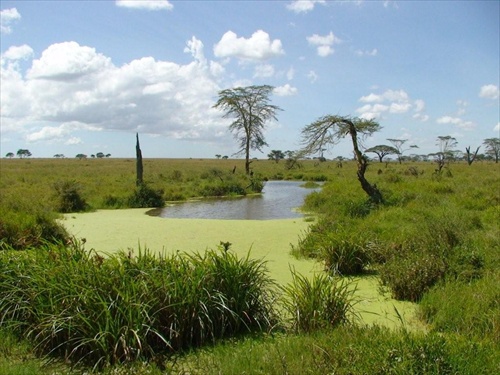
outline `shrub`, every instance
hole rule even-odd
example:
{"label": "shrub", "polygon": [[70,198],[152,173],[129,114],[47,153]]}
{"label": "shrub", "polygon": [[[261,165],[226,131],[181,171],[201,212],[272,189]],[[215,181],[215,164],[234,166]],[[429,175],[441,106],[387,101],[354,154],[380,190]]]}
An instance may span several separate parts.
{"label": "shrub", "polygon": [[323,262],[327,271],[344,275],[352,275],[361,273],[370,262],[370,258],[368,249],[370,242],[366,234],[356,228],[356,223],[353,222],[348,225],[342,226],[323,217],[315,224],[310,227],[309,232],[299,239],[297,246],[292,248],[292,254],[309,258],[313,258]]}
{"label": "shrub", "polygon": [[344,232],[337,231],[329,236],[328,242],[323,245],[321,257],[324,260],[326,269],[330,272],[337,273],[344,275],[353,275],[362,273],[365,268],[369,263],[370,260],[368,252],[366,248],[368,244],[361,238],[352,237],[352,233],[342,231]]}
{"label": "shrub", "polygon": [[120,208],[124,207],[126,203],[123,198],[120,198],[113,195],[106,195],[103,200],[103,206],[107,208]]}
{"label": "shrub", "polygon": [[81,188],[79,184],[75,181],[68,180],[66,181],[61,181],[54,184],[55,193],[55,197],[56,201],[55,206],[56,211],[63,213],[78,212],[87,210],[88,206],[85,200],[81,195]]}
{"label": "shrub", "polygon": [[325,328],[330,328],[349,321],[349,316],[353,306],[353,295],[354,291],[345,280],[322,273],[316,274],[310,279],[292,271],[292,282],[281,289],[284,291],[283,302],[284,311],[288,314],[291,329],[296,332],[309,332]]}
{"label": "shrub", "polygon": [[446,268],[444,261],[439,257],[431,254],[406,251],[398,254],[393,257],[380,267],[380,276],[382,285],[388,287],[391,291],[393,297],[400,300],[406,300],[415,302],[420,300],[425,292],[426,292],[440,280],[443,278]]}
{"label": "shrub", "polygon": [[152,208],[163,207],[165,203],[162,190],[155,190],[144,183],[139,185],[129,197],[128,200],[128,206],[132,208]]}

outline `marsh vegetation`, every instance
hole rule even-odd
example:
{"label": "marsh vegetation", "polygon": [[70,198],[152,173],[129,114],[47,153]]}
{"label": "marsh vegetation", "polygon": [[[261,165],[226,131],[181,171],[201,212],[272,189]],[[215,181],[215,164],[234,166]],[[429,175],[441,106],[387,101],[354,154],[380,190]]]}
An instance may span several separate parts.
{"label": "marsh vegetation", "polygon": [[[287,169],[284,162],[254,160],[251,164],[255,181],[276,180],[326,181],[322,189],[307,196],[304,208],[316,214],[316,220],[297,238],[290,238],[292,255],[316,261],[321,271],[306,276],[292,270],[291,283],[277,284],[265,260],[236,254],[225,238],[211,248],[165,255],[130,244],[131,250],[104,255],[97,250],[87,250],[81,240],[73,238],[55,220],[61,209],[61,199],[76,192],[84,210],[131,207],[129,198],[135,190],[135,166],[133,160],[119,159],[69,160],[1,159],[0,204],[1,263],[0,282],[0,373],[63,373],[91,371],[110,374],[217,373],[302,373],[305,367],[310,373],[447,374],[497,373],[499,369],[500,315],[500,226],[500,168],[493,162],[453,162],[446,166],[449,173],[436,174],[434,163],[377,163],[365,170],[366,178],[378,188],[385,200],[377,204],[367,198],[356,180],[357,162],[346,161],[340,169],[335,161],[300,160],[300,168]],[[244,193],[228,187],[242,181],[245,188],[250,185],[243,160],[198,160],[144,159],[144,181],[165,200],[184,200],[224,191],[224,195]],[[398,299],[416,302],[423,330],[414,330],[402,316],[397,329],[367,325],[353,313],[356,302],[352,281],[364,275],[378,278],[381,289]]]}

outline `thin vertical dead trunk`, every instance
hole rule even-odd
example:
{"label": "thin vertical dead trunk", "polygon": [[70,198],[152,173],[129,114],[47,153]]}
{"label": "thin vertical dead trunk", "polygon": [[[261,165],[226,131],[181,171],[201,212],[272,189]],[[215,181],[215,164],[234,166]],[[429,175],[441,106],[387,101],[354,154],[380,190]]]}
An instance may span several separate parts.
{"label": "thin vertical dead trunk", "polygon": [[143,184],[143,169],[142,156],[142,152],[140,148],[138,133],[136,133],[136,172],[137,176],[136,181],[136,186],[139,186]]}

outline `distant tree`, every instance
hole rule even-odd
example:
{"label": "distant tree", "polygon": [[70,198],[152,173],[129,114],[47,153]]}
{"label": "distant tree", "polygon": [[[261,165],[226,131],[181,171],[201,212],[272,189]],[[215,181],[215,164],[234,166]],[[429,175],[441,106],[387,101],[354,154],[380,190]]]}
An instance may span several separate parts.
{"label": "distant tree", "polygon": [[98,158],[104,158],[105,155],[103,154],[105,153],[99,152],[96,154],[97,159]]}
{"label": "distant tree", "polygon": [[218,160],[219,158],[220,160],[221,156],[220,154],[216,154],[215,156]]}
{"label": "distant tree", "polygon": [[277,163],[282,159],[286,158],[285,157],[285,154],[280,150],[273,150],[267,155],[269,160],[273,160]]}
{"label": "distant tree", "polygon": [[436,145],[440,146],[439,147],[439,151],[433,154],[429,154],[429,156],[433,156],[436,163],[437,163],[438,167],[436,170],[437,173],[441,173],[443,167],[452,160],[454,159],[454,149],[458,143],[455,137],[449,136],[438,136]]}
{"label": "distant tree", "polygon": [[82,159],[88,158],[87,157],[87,155],[80,153],[81,154],[77,154],[76,157],[77,158],[81,160]]}
{"label": "distant tree", "polygon": [[31,152],[27,149],[19,149],[17,152],[17,156],[21,158],[28,157],[32,156]]}
{"label": "distant tree", "polygon": [[402,162],[403,157],[402,156],[404,152],[412,148],[418,148],[418,146],[416,145],[410,145],[408,149],[403,149],[403,145],[409,140],[405,139],[387,139],[394,147],[398,151],[397,154],[399,163],[401,164]]}
{"label": "distant tree", "polygon": [[470,146],[469,146],[467,147],[466,148],[466,158],[468,165],[470,165],[475,161],[479,151],[480,147],[479,145],[474,153],[471,153],[470,150]]}
{"label": "distant tree", "polygon": [[326,147],[337,144],[343,138],[347,135],[351,137],[354,155],[357,165],[357,176],[362,188],[373,203],[382,203],[383,199],[382,194],[375,185],[370,184],[365,177],[365,173],[368,166],[368,161],[365,155],[360,151],[358,135],[369,136],[381,129],[381,126],[373,120],[368,120],[357,118],[327,115],[308,125],[302,131],[302,143],[304,147],[301,152],[306,155],[316,153],[321,151]]}
{"label": "distant tree", "polygon": [[286,151],[285,154],[286,154],[285,165],[285,169],[289,170],[297,168],[297,169],[301,169],[302,168],[302,164],[300,161],[300,159],[302,155],[300,151],[298,152],[290,151]]}
{"label": "distant tree", "polygon": [[95,158],[97,156],[95,154],[91,154],[91,158]]}
{"label": "distant tree", "polygon": [[276,113],[280,108],[269,103],[269,97],[275,87],[267,85],[257,86],[239,87],[231,89],[226,89],[219,92],[219,98],[214,107],[225,112],[224,117],[235,119],[229,127],[234,136],[239,142],[240,148],[236,154],[245,154],[245,171],[247,175],[250,174],[250,151],[255,150],[262,151],[262,147],[266,145],[263,132],[267,121],[273,119],[277,119]]}
{"label": "distant tree", "polygon": [[13,158],[14,157],[14,153],[12,152],[8,152],[5,157],[8,158]]}
{"label": "distant tree", "polygon": [[111,154],[109,153],[104,156],[107,158],[111,157]]}
{"label": "distant tree", "polygon": [[55,153],[54,158],[64,158],[64,154],[56,154]]}
{"label": "distant tree", "polygon": [[227,154],[226,156],[225,154],[222,158],[222,159],[227,160],[228,158]]}
{"label": "distant tree", "polygon": [[495,159],[495,163],[498,163],[500,156],[500,138],[487,138],[489,139],[484,139],[483,145],[485,145],[486,150],[486,154],[491,156]]}
{"label": "distant tree", "polygon": [[365,153],[373,153],[377,154],[380,163],[382,163],[385,156],[393,154],[399,154],[399,151],[394,147],[386,145],[379,145],[372,147],[365,150]]}

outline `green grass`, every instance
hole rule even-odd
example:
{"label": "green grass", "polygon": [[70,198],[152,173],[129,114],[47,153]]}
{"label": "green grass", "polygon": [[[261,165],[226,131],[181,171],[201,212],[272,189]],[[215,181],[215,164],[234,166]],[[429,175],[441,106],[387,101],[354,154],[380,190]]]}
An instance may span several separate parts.
{"label": "green grass", "polygon": [[[342,324],[353,301],[349,300],[349,290],[324,273],[308,279],[298,274],[279,294],[273,287],[264,265],[250,258],[235,258],[229,253],[208,253],[157,258],[144,253],[129,258],[128,253],[102,259],[93,253],[70,252],[67,246],[52,245],[68,238],[54,222],[54,182],[73,180],[80,187],[79,194],[91,208],[124,207],[135,186],[135,163],[126,159],[84,160],[0,160],[0,225],[2,248],[32,248],[27,251],[0,250],[1,305],[0,368],[8,373],[67,373],[70,369],[56,360],[55,369],[45,366],[37,355],[52,352],[52,358],[70,358],[75,363],[102,369],[103,373],[159,374],[169,370],[176,373],[263,373],[414,374],[499,373],[500,227],[500,166],[492,163],[451,163],[448,173],[435,176],[433,163],[388,164],[369,168],[367,178],[382,191],[386,203],[378,206],[369,204],[355,177],[355,163],[349,162],[339,169],[334,162],[304,161],[302,169],[287,170],[284,163],[259,160],[251,164],[258,179],[298,179],[306,181],[327,181],[321,192],[311,193],[304,208],[319,215],[294,251],[321,261],[330,271],[376,275],[394,297],[418,301],[421,320],[427,324],[427,333],[402,331]],[[227,184],[238,195],[232,180],[243,168],[243,160],[149,160],[145,160],[145,182],[155,191],[163,190],[163,199],[186,199],[213,192]],[[342,272],[341,266],[353,266],[361,258],[360,266]],[[27,333],[31,341],[18,341],[18,337]],[[262,280],[252,286],[250,279]]]}
{"label": "green grass", "polygon": [[86,251],[77,244],[70,247],[57,247],[53,245],[34,251],[4,251],[0,253],[0,320],[4,326],[33,343],[36,352],[62,358],[75,364],[83,364],[95,368],[142,359],[146,359],[212,343],[226,337],[254,331],[267,331],[276,324],[273,306],[273,281],[268,277],[264,262],[248,258],[239,259],[232,253],[223,249],[207,251],[203,254],[190,254],[180,253],[165,257],[154,256],[145,249],[136,255],[122,253],[105,257]]}

